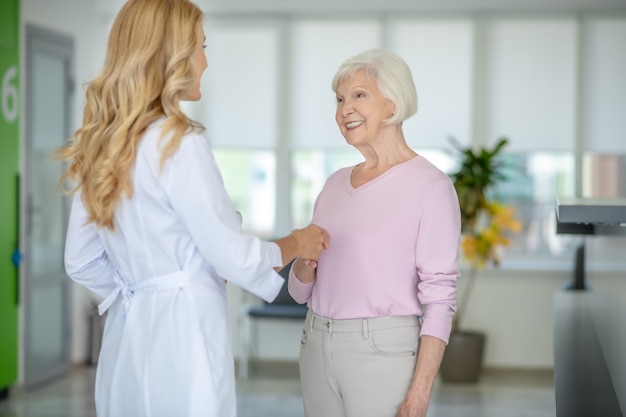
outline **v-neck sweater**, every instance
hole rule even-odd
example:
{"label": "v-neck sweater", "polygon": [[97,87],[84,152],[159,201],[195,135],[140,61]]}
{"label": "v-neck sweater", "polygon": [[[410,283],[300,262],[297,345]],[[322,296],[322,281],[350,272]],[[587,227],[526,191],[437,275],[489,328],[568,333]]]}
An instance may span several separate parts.
{"label": "v-neck sweater", "polygon": [[423,157],[417,156],[391,168],[375,178],[356,188],[352,186],[350,178],[354,166],[342,168],[330,176],[315,202],[312,222],[326,229],[330,235],[330,248],[322,252],[318,262],[316,280],[309,284],[303,284],[291,273],[289,284],[290,293],[298,302],[307,303],[310,309],[318,315],[334,319],[370,318],[384,316],[418,315],[424,318],[420,334],[437,337],[447,343],[456,306],[456,288],[459,272],[460,209],[457,196],[450,178]]}

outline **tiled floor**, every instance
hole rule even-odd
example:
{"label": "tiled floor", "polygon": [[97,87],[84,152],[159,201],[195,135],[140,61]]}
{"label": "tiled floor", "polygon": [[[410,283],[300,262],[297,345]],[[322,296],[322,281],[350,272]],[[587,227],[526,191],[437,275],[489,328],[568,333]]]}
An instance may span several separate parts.
{"label": "tiled floor", "polygon": [[[433,394],[428,417],[555,417],[554,385],[551,372],[521,372],[487,371],[477,384],[463,385],[447,384],[437,381]],[[93,388],[94,368],[77,368],[69,376],[58,380],[32,391],[24,392],[19,389],[14,389],[8,399],[0,401],[0,417],[95,417],[93,402]],[[238,382],[239,417],[303,417],[298,380],[294,378],[258,377]]]}

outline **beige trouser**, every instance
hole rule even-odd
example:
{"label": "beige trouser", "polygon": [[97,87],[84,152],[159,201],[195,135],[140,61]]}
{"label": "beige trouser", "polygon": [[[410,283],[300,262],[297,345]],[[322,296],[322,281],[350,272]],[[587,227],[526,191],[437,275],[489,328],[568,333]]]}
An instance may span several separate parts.
{"label": "beige trouser", "polygon": [[366,319],[344,320],[333,320],[315,315],[309,309],[303,330],[300,353],[300,375],[305,413],[305,417],[394,417],[409,388],[414,372],[419,344],[419,321],[417,316],[389,316]]}

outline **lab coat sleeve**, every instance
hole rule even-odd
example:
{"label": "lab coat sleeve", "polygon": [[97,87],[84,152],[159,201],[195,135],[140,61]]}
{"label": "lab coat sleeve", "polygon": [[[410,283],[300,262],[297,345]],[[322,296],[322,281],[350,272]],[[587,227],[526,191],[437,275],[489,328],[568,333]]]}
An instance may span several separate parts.
{"label": "lab coat sleeve", "polygon": [[284,281],[273,268],[283,265],[280,249],[276,243],[263,241],[257,237],[243,232],[234,206],[228,195],[208,141],[202,135],[190,134],[183,139],[176,155],[171,159],[164,179],[167,192],[170,197],[174,210],[193,238],[201,254],[219,275],[253,293],[267,301],[272,301],[277,295]]}
{"label": "lab coat sleeve", "polygon": [[92,223],[87,224],[88,214],[82,200],[80,192],[76,192],[73,198],[65,245],[65,268],[68,275],[71,279],[87,288],[101,298],[105,298],[115,288],[114,279],[114,269],[98,235],[96,225]]}

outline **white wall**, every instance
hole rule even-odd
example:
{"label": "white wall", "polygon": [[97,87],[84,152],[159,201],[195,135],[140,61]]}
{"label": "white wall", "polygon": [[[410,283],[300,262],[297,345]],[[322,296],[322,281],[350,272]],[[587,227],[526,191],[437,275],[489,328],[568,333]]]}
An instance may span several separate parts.
{"label": "white wall", "polygon": [[[570,272],[554,271],[487,271],[480,276],[469,308],[464,327],[487,331],[486,366],[496,367],[551,368],[553,364],[553,297],[570,278]],[[76,89],[74,125],[78,126],[82,116],[82,84],[98,72],[103,62],[108,26],[112,15],[119,7],[121,1],[95,0],[22,0],[21,18],[23,23],[31,23],[72,36],[75,42],[76,74]],[[559,0],[528,2],[523,0],[491,1],[442,1],[415,0],[411,2],[397,0],[385,3],[399,8],[414,7],[429,8],[434,3],[443,10],[493,7],[504,8],[566,9],[594,7],[609,10],[626,6],[626,0]],[[268,324],[259,329],[259,357],[269,359],[296,360],[301,330],[299,324]],[[74,287],[74,338],[72,359],[78,363],[86,358],[85,312],[90,303],[90,297],[82,290]],[[232,14],[238,10],[289,10],[293,2],[276,0],[268,2],[237,0],[200,1],[206,10]],[[626,293],[626,274],[621,272],[621,276],[606,274],[592,274],[595,289],[622,296]],[[229,301],[233,324],[233,336],[235,352],[239,352],[239,334],[238,319],[242,306],[241,300],[252,298],[231,285]],[[336,1],[317,2],[312,0],[308,5],[298,2],[304,9],[331,10]],[[338,8],[357,4],[374,9],[383,3],[378,0],[359,1],[355,0],[344,0]]]}
{"label": "white wall", "polygon": [[75,128],[79,126],[82,118],[83,94],[82,85],[89,80],[100,70],[104,60],[109,21],[107,17],[95,12],[93,1],[69,0],[21,0],[21,17],[22,27],[26,24],[33,24],[74,38],[75,54],[75,66],[74,71],[76,84],[75,93],[75,110],[73,122]]}

